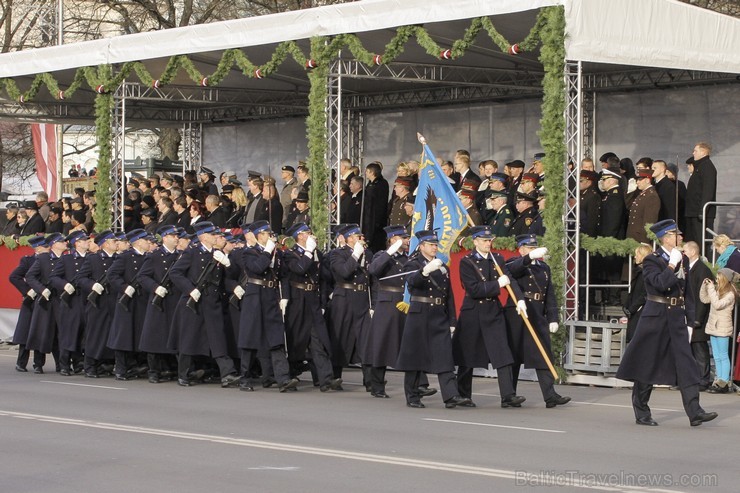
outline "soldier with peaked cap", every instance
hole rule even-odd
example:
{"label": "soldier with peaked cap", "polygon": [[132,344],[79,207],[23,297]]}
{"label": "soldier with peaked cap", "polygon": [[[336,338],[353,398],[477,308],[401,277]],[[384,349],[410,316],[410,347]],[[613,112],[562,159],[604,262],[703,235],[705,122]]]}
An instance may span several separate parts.
{"label": "soldier with peaked cap", "polygon": [[[496,369],[502,407],[508,407],[524,402],[525,398],[516,395],[513,383],[512,367],[514,359],[508,344],[506,322],[499,297],[500,293],[512,282],[503,258],[500,254],[491,252],[491,242],[493,235],[488,226],[478,226],[470,228],[470,234],[476,249],[461,260],[459,270],[461,280],[465,293],[452,343],[455,363],[458,367],[457,378],[458,389],[461,397],[472,399],[473,368],[488,368],[489,363]],[[516,282],[512,288],[519,299],[522,299],[522,294]],[[503,275],[499,275],[495,265],[501,266]],[[476,407],[472,401],[466,407]]]}
{"label": "soldier with peaked cap", "polygon": [[453,408],[457,406],[469,406],[472,401],[459,395],[454,371],[454,364],[450,332],[454,330],[456,323],[455,305],[450,280],[450,275],[442,260],[436,257],[439,242],[435,231],[423,230],[415,233],[419,243],[418,251],[412,254],[404,267],[404,271],[409,273],[406,277],[407,286],[411,296],[409,310],[406,318],[397,361],[394,368],[405,371],[404,388],[408,408],[425,408],[421,401],[423,396],[419,389],[422,373],[432,373],[437,374],[443,400],[446,408]]}
{"label": "soldier with peaked cap", "polygon": [[[341,378],[343,366],[361,362],[360,357],[363,351],[362,344],[366,342],[365,337],[370,324],[369,279],[366,267],[371,255],[370,251],[366,249],[363,235],[358,224],[349,224],[337,232],[347,241],[345,245],[330,252],[330,268],[335,282],[331,306],[330,334],[332,339],[332,357],[335,377]],[[368,392],[370,387],[369,376],[369,368],[363,361],[363,382]]]}
{"label": "soldier with peaked cap", "polygon": [[516,236],[533,233],[532,229],[537,217],[537,209],[535,206],[537,199],[536,195],[520,192],[516,192],[516,206],[517,215],[511,224],[510,235]]}
{"label": "soldier with peaked cap", "polygon": [[71,253],[62,257],[51,272],[50,283],[60,295],[60,305],[58,335],[60,354],[61,375],[69,376],[73,373],[79,373],[83,370],[82,359],[85,315],[85,299],[80,281],[83,267],[89,246],[89,239],[85,231],[76,231],[69,235],[67,240],[71,248]]}
{"label": "soldier with peaked cap", "polygon": [[661,200],[656,189],[652,184],[652,170],[638,170],[636,177],[637,187],[640,193],[635,198],[629,208],[628,215],[628,220],[626,228],[626,237],[631,238],[641,243],[646,243],[649,241],[645,228],[646,224],[654,224],[658,219],[661,206]]}
{"label": "soldier with peaked cap", "polygon": [[[83,264],[79,280],[84,295],[88,300],[85,310],[85,343],[84,366],[85,376],[89,378],[98,378],[102,372],[100,367],[103,363],[114,359],[114,352],[107,347],[107,343],[117,300],[108,279],[108,272],[117,254],[116,235],[109,229],[96,235],[94,241],[98,248],[97,253],[89,253],[86,257],[87,261]],[[95,302],[89,300],[90,293],[94,293]]]}
{"label": "soldier with peaked cap", "polygon": [[495,238],[510,236],[510,230],[513,222],[514,216],[508,205],[508,194],[504,191],[492,191],[486,192],[487,196],[486,201],[487,210],[494,212],[490,222],[491,232]]}
{"label": "soldier with peaked cap", "polygon": [[[548,249],[538,246],[536,235],[530,234],[517,236],[516,240],[520,256],[510,259],[506,264],[511,274],[512,281],[517,281],[523,297],[519,298],[516,308],[511,299],[507,302],[506,313],[509,331],[509,340],[515,360],[513,368],[514,389],[516,390],[521,363],[527,368],[535,368],[543,397],[547,408],[568,404],[570,397],[561,396],[554,390],[554,377],[522,319],[521,313],[528,317],[551,363],[552,355],[550,334],[558,331],[558,307],[549,266],[542,260]],[[510,404],[509,407],[519,407],[521,404]]]}
{"label": "soldier with peaked cap", "polygon": [[[23,300],[11,342],[19,346],[15,370],[21,372],[25,372],[31,351],[26,348],[34,304],[34,300],[40,295],[28,283],[25,278],[27,273],[40,254],[48,253],[49,249],[44,236],[40,235],[29,238],[28,243],[34,250],[34,254],[22,257],[20,263],[10,274],[9,281],[19,292],[23,296]],[[40,351],[34,351],[34,368],[43,366],[44,356]]]}
{"label": "soldier with peaked cap", "polygon": [[526,164],[520,160],[515,160],[505,164],[504,171],[509,177],[508,188],[507,190],[509,198],[509,207],[514,211],[516,210],[515,206],[516,202],[516,194],[521,183],[523,172]]}
{"label": "soldier with peaked cap", "polygon": [[147,303],[147,298],[142,291],[138,278],[138,274],[145,260],[145,255],[149,252],[148,233],[142,229],[136,229],[126,233],[126,239],[132,247],[116,256],[108,272],[108,279],[117,302],[115,308],[107,345],[115,352],[115,366],[114,371],[116,380],[128,380],[136,377],[141,373],[145,371],[145,367],[137,367],[138,359],[136,352],[138,351]]}
{"label": "soldier with peaked cap", "polygon": [[164,225],[157,230],[157,234],[162,238],[162,245],[149,255],[142,266],[138,276],[147,300],[146,314],[144,318],[141,338],[138,349],[142,352],[147,353],[148,377],[150,383],[158,383],[164,374],[169,373],[174,352],[167,344],[169,331],[180,296],[169,275],[170,269],[181,253],[177,248],[179,237],[179,230],[174,225]]}
{"label": "soldier with peaked cap", "polygon": [[204,196],[214,195],[218,196],[219,194],[217,186],[214,182],[215,178],[214,172],[210,169],[204,166],[201,166],[199,172],[199,177],[200,181],[198,184],[198,186]]}
{"label": "soldier with peaked cap", "polygon": [[29,268],[25,278],[29,286],[39,295],[35,298],[27,341],[26,345],[27,349],[43,353],[39,365],[34,367],[35,373],[43,373],[43,366],[46,354],[52,353],[58,370],[59,368],[58,336],[57,331],[59,319],[59,296],[50,281],[51,273],[67,248],[67,243],[64,236],[59,233],[53,233],[46,236],[45,242],[51,250],[47,253],[42,253],[37,256],[36,262]]}
{"label": "soldier with peaked cap", "polygon": [[599,216],[601,201],[601,197],[596,186],[599,180],[599,176],[595,171],[587,170],[581,170],[579,177],[579,194],[580,218],[580,228],[581,232],[595,238],[599,221]]}
{"label": "soldier with peaked cap", "polygon": [[342,380],[334,377],[330,355],[331,344],[326,324],[322,312],[322,303],[319,291],[320,281],[320,264],[324,260],[317,249],[317,245],[309,227],[304,223],[297,223],[286,232],[297,241],[293,248],[284,252],[283,257],[282,289],[283,297],[280,304],[285,304],[285,322],[288,357],[292,366],[302,363],[309,351],[314,379],[322,392],[340,389]]}
{"label": "soldier with peaked cap", "polygon": [[240,305],[241,314],[237,344],[241,351],[241,377],[240,390],[252,391],[253,387],[248,373],[253,362],[261,349],[268,350],[280,393],[297,387],[298,380],[290,377],[288,362],[285,353],[285,330],[283,320],[287,299],[281,300],[279,276],[281,265],[281,256],[277,249],[269,222],[261,220],[250,224],[247,229],[255,236],[257,243],[254,247],[242,250],[239,261],[247,279]]}
{"label": "soldier with peaked cap", "polygon": [[687,325],[687,311],[689,320],[693,320],[693,292],[688,285],[689,261],[678,248],[681,242],[681,234],[674,220],[668,219],[653,224],[650,229],[658,238],[660,245],[657,250],[643,259],[643,273],[647,298],[633,338],[625,351],[616,376],[624,380],[633,381],[632,400],[637,425],[655,426],[659,424],[653,419],[648,404],[654,385],[677,385],[680,391],[683,405],[692,427],[717,418],[717,413],[704,411],[699,402],[700,374],[690,346],[691,332]]}
{"label": "soldier with peaked cap", "polygon": [[[191,369],[193,356],[211,356],[218,364],[222,387],[230,387],[238,384],[239,378],[232,359],[228,355],[227,338],[225,333],[224,314],[222,300],[224,267],[230,265],[230,260],[223,252],[215,248],[219,229],[209,222],[205,221],[194,225],[198,241],[197,246],[189,248],[176,260],[170,271],[170,277],[174,286],[181,294],[173,317],[172,324],[177,333],[169,342],[170,349],[178,349],[178,384],[188,388],[191,384]],[[191,299],[195,309],[187,306]]]}

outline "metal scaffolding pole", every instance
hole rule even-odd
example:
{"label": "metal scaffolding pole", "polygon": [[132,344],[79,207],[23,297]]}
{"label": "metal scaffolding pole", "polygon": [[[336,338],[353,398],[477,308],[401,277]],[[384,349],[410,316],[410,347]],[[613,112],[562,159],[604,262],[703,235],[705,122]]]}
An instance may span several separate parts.
{"label": "metal scaffolding pole", "polygon": [[[327,116],[327,135],[328,141],[326,163],[329,168],[327,184],[327,196],[329,200],[329,216],[327,238],[332,238],[332,228],[340,222],[341,207],[340,194],[340,185],[341,179],[340,166],[343,150],[343,133],[342,96],[341,92],[342,82],[342,67],[339,58],[332,63],[329,76],[327,81],[328,91],[326,108]],[[332,170],[335,170],[335,175],[332,181]]]}
{"label": "metal scaffolding pole", "polygon": [[188,122],[183,125],[183,172],[190,170],[197,170],[202,164],[202,133],[203,127],[202,123]]}
{"label": "metal scaffolding pole", "polygon": [[124,160],[125,162],[125,139],[126,117],[126,81],[117,87],[113,95],[114,104],[113,113],[111,121],[112,131],[112,141],[111,172],[112,200],[111,202],[113,218],[112,223],[112,229],[118,231],[123,231],[124,224],[123,213],[123,206],[126,194]]}

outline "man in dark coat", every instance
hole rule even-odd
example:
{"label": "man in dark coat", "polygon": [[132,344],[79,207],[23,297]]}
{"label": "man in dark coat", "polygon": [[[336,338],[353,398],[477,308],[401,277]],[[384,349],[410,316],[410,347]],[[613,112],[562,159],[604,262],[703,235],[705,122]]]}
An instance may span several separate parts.
{"label": "man in dark coat", "polygon": [[670,219],[677,220],[676,199],[676,185],[674,181],[670,180],[667,176],[667,164],[661,160],[654,160],[652,166],[652,174],[655,185],[655,189],[660,199],[659,212],[657,220],[661,220]]}
{"label": "man in dark coat", "polygon": [[[22,257],[20,263],[10,274],[9,281],[19,292],[23,298],[18,318],[11,342],[18,345],[18,353],[15,370],[21,372],[28,372],[26,367],[31,353],[26,347],[34,305],[34,301],[39,295],[25,280],[26,274],[35,262],[38,255],[48,253],[49,249],[44,236],[37,236],[29,238],[29,244],[34,250],[34,254]],[[44,360],[44,354],[34,350],[34,369],[43,366]]]}
{"label": "man in dark coat", "polygon": [[160,213],[160,215],[158,223],[158,227],[169,225],[176,225],[178,220],[178,215],[173,209],[173,202],[171,198],[167,197],[162,197],[157,204],[157,208]]}
{"label": "man in dark coat", "polygon": [[667,167],[667,178],[674,182],[678,190],[677,196],[678,198],[677,208],[678,212],[678,217],[677,222],[680,229],[685,230],[685,208],[687,188],[685,183],[678,179],[679,170],[677,164],[668,162]]}
{"label": "man in dark coat", "polygon": [[710,364],[709,337],[706,333],[705,329],[708,318],[710,307],[709,303],[702,303],[699,297],[701,286],[705,279],[715,280],[711,270],[705,263],[700,255],[700,248],[696,242],[691,241],[684,244],[684,252],[689,261],[688,277],[689,281],[688,285],[694,302],[693,319],[686,322],[693,330],[691,336],[691,348],[698,367],[700,379],[700,390],[706,390],[712,383],[710,372]]}
{"label": "man in dark coat", "polygon": [[354,175],[350,180],[349,185],[350,192],[342,197],[340,211],[340,223],[345,224],[359,224],[361,220],[363,193],[363,178]]}
{"label": "man in dark coat", "polygon": [[434,231],[424,230],[415,233],[419,243],[418,251],[413,253],[404,267],[404,271],[409,273],[406,279],[410,296],[410,305],[403,332],[397,361],[394,367],[405,372],[404,389],[408,408],[425,408],[421,400],[423,396],[419,389],[422,373],[432,373],[437,374],[443,400],[446,408],[454,408],[458,406],[470,406],[472,400],[459,396],[454,370],[454,365],[450,332],[454,331],[456,320],[454,298],[450,282],[450,275],[442,260],[436,257],[439,241]]}
{"label": "man in dark coat", "polygon": [[646,243],[649,241],[645,228],[646,224],[654,224],[659,218],[659,213],[661,209],[661,199],[656,191],[656,188],[651,185],[652,174],[650,170],[638,170],[636,177],[637,187],[640,192],[634,199],[629,207],[628,220],[626,228],[626,237],[631,238],[641,243]]}
{"label": "man in dark coat", "polygon": [[581,219],[580,224],[580,232],[592,237],[596,237],[599,220],[599,215],[601,203],[601,197],[596,186],[599,179],[597,172],[587,170],[580,171],[579,184],[580,191],[579,196],[580,215]]}
{"label": "man in dark coat", "polygon": [[386,237],[383,229],[388,223],[388,212],[387,208],[389,197],[389,187],[388,183],[382,174],[382,165],[376,161],[368,165],[365,170],[367,180],[365,188],[365,198],[362,221],[362,230],[366,237],[368,248],[374,252],[384,249]]}
{"label": "man in dark coat", "polygon": [[27,236],[45,232],[45,223],[38,211],[38,206],[35,201],[31,200],[24,203],[24,207],[25,211],[28,216],[28,219],[20,229],[19,236]]}
{"label": "man in dark coat", "polygon": [[[620,189],[621,176],[618,170],[604,168],[600,179],[601,187],[604,191],[599,216],[599,222],[597,230],[597,236],[608,237],[624,240],[626,231],[625,222],[626,217],[624,197]],[[595,274],[596,278],[606,283],[620,283],[624,258],[617,256],[604,256],[591,260],[601,267]],[[615,305],[620,305],[618,289],[608,289],[605,297],[608,304]]]}
{"label": "man in dark coat", "polygon": [[85,319],[85,340],[84,369],[86,378],[96,378],[105,373],[103,366],[114,359],[114,352],[107,347],[107,343],[117,300],[108,280],[108,272],[117,254],[117,239],[115,233],[108,230],[97,234],[94,241],[99,248],[98,252],[88,254],[81,270],[79,282],[87,299]]}
{"label": "man in dark coat", "polygon": [[510,231],[510,236],[518,236],[524,234],[528,234],[532,233],[532,228],[536,226],[536,222],[538,210],[535,206],[537,200],[536,196],[517,191],[516,196],[516,209],[517,213],[516,217],[512,223]]}
{"label": "man in dark coat", "polygon": [[[477,226],[470,229],[470,234],[476,249],[461,260],[459,269],[461,281],[465,291],[465,295],[452,342],[455,363],[458,367],[457,378],[458,388],[460,396],[471,400],[467,407],[476,407],[472,400],[473,368],[487,368],[490,363],[496,369],[502,407],[511,407],[524,402],[525,398],[515,394],[513,383],[512,365],[514,361],[507,339],[506,323],[498,294],[512,283],[502,255],[491,252],[492,230],[487,226]],[[522,299],[522,293],[515,283],[512,287],[518,298]],[[501,267],[501,276],[495,266]]]}
{"label": "man in dark coat", "polygon": [[539,247],[535,235],[521,235],[516,238],[519,255],[506,262],[512,277],[520,287],[523,297],[518,299],[516,308],[511,298],[507,303],[506,314],[509,325],[509,339],[515,361],[513,367],[513,382],[515,392],[517,387],[520,365],[536,370],[538,382],[547,408],[552,408],[570,402],[570,397],[558,395],[554,387],[554,378],[544,358],[537,347],[530,333],[523,323],[522,315],[528,317],[550,361],[553,362],[550,334],[558,331],[558,307],[549,266],[542,259],[547,253],[547,248]]}
{"label": "man in dark coat", "polygon": [[693,309],[693,294],[688,286],[688,261],[677,248],[681,240],[675,221],[665,220],[654,224],[651,228],[660,241],[660,247],[642,261],[647,298],[634,338],[626,349],[616,376],[624,380],[633,381],[632,402],[637,425],[656,426],[657,422],[653,420],[648,403],[654,384],[679,386],[684,408],[692,427],[717,418],[717,413],[707,412],[699,404],[699,372],[690,347],[690,336],[687,319],[693,320],[694,314],[687,311],[689,307]]}
{"label": "man in dark coat", "polygon": [[319,290],[320,282],[320,265],[323,260],[309,226],[304,223],[297,223],[288,230],[287,234],[295,239],[296,243],[293,248],[284,252],[283,257],[282,288],[283,298],[280,305],[285,305],[285,323],[288,358],[292,368],[302,364],[310,352],[310,363],[314,380],[322,392],[341,389],[342,379],[334,378],[330,354],[331,344],[327,327],[322,311],[322,302]]}
{"label": "man in dark coat", "polygon": [[[716,201],[717,177],[717,170],[710,158],[712,150],[708,143],[701,142],[696,144],[693,150],[694,170],[689,179],[687,186],[685,210],[686,222],[686,240],[701,243],[703,237],[702,224],[703,207],[707,202]],[[707,208],[706,227],[712,229],[716,212],[715,206]]]}
{"label": "man in dark coat", "polygon": [[515,160],[505,164],[504,169],[505,172],[509,177],[507,193],[508,193],[509,206],[512,211],[516,211],[515,204],[516,206],[516,195],[522,180],[524,169],[526,165],[522,160]]}
{"label": "man in dark coat", "polygon": [[309,200],[308,193],[302,191],[297,193],[297,196],[294,202],[294,209],[288,216],[286,219],[287,229],[300,223],[303,223],[310,226],[311,221],[310,214]]}
{"label": "man in dark coat", "polygon": [[282,228],[283,208],[273,179],[269,178],[265,182],[263,189],[264,203],[264,209],[261,214],[258,214],[259,219],[267,220],[270,224],[271,230],[277,235],[281,234]]}
{"label": "man in dark coat", "polygon": [[222,206],[221,207],[219,196],[215,195],[211,195],[206,198],[205,205],[206,209],[208,212],[207,220],[217,227],[221,228],[225,228],[230,215],[228,211]]}
{"label": "man in dark coat", "polygon": [[201,166],[199,172],[199,181],[198,186],[204,196],[214,195],[218,195],[218,189],[215,183],[215,175],[213,171],[205,166]]}
{"label": "man in dark coat", "polygon": [[508,205],[508,194],[504,191],[498,191],[492,190],[487,192],[486,205],[488,210],[492,213],[490,223],[491,231],[494,237],[506,237],[510,236],[510,230],[514,219],[514,215]]}
{"label": "man in dark coat", "polygon": [[85,231],[77,231],[68,236],[68,242],[71,248],[70,254],[63,256],[53,269],[50,278],[50,283],[60,295],[60,311],[58,336],[60,353],[61,375],[66,376],[83,371],[82,357],[83,347],[86,296],[85,298],[80,281],[89,245],[89,239]]}
{"label": "man in dark coat", "polygon": [[247,230],[255,236],[257,243],[253,248],[246,248],[241,252],[240,265],[247,279],[240,307],[241,314],[237,344],[241,351],[241,377],[240,390],[249,391],[254,390],[249,375],[250,368],[259,351],[264,349],[268,352],[273,366],[274,378],[278,382],[280,393],[297,387],[298,379],[290,377],[289,367],[285,352],[284,342],[285,332],[283,318],[288,299],[281,301],[280,295],[279,276],[282,256],[276,251],[276,244],[269,222],[261,220],[251,223]]}
{"label": "man in dark coat", "polygon": [[139,273],[138,278],[147,299],[146,313],[143,322],[141,338],[138,349],[147,354],[148,377],[149,383],[159,383],[164,376],[170,374],[171,362],[175,351],[168,347],[168,337],[177,304],[181,294],[173,285],[169,275],[170,269],[181,253],[177,249],[179,238],[179,230],[174,225],[163,225],[157,230],[157,234],[162,237],[162,245],[149,255],[144,262]]}

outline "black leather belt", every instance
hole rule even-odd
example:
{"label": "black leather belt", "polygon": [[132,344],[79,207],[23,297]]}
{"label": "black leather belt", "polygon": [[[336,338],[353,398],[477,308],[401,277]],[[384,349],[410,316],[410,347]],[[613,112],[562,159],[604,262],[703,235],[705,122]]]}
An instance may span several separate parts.
{"label": "black leather belt", "polygon": [[404,292],[404,288],[393,286],[388,286],[380,285],[379,288],[380,291],[387,292],[402,293]]}
{"label": "black leather belt", "polygon": [[259,285],[263,287],[271,288],[275,288],[278,284],[277,281],[248,278],[247,283],[252,284]]}
{"label": "black leather belt", "polygon": [[335,287],[356,291],[365,291],[367,290],[367,286],[363,284],[341,283],[336,283]]}
{"label": "black leather belt", "polygon": [[482,299],[473,300],[479,303],[498,302],[501,301],[497,298],[486,298]]}
{"label": "black leather belt", "polygon": [[666,297],[648,294],[646,297],[647,300],[671,306],[684,307],[684,297]]}
{"label": "black leather belt", "polygon": [[430,304],[435,305],[445,305],[447,301],[445,297],[437,297],[415,296],[411,296],[410,301],[413,302],[418,302]]}
{"label": "black leather belt", "polygon": [[524,292],[524,297],[531,300],[538,301],[542,301],[544,300],[544,296],[542,293],[536,292]]}
{"label": "black leather belt", "polygon": [[291,281],[290,285],[295,288],[307,291],[316,291],[318,288],[316,284],[313,284],[303,283]]}

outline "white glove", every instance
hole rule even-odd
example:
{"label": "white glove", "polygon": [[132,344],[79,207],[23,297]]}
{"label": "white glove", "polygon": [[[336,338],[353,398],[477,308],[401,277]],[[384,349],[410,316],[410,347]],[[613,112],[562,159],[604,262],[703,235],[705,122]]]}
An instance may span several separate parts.
{"label": "white glove", "polygon": [[104,286],[99,283],[95,282],[97,283],[94,283],[91,289],[99,295],[102,295],[105,289],[104,290]]}
{"label": "white glove", "polygon": [[387,249],[387,253],[391,256],[398,252],[403,244],[403,240],[399,239],[398,239]]}
{"label": "white glove", "polygon": [[134,287],[130,286],[127,286],[124,291],[125,294],[129,297],[133,297],[136,291]]}
{"label": "white glove", "polygon": [[361,242],[359,241],[354,244],[352,256],[357,260],[359,260],[364,253],[364,248]]}
{"label": "white glove", "polygon": [[310,253],[313,253],[317,246],[317,242],[313,236],[309,236],[306,241],[306,246],[305,250]]}
{"label": "white glove", "polygon": [[27,296],[33,300],[36,296],[37,294],[34,289],[30,289],[27,293]]}
{"label": "white glove", "polygon": [[516,310],[518,314],[528,318],[527,312],[527,308],[525,300],[520,300],[517,302],[517,306]]}
{"label": "white glove", "polygon": [[450,326],[450,334],[453,335],[456,329],[454,326]]}
{"label": "white glove", "polygon": [[369,312],[371,319],[374,315],[375,310],[374,309],[370,309]]}
{"label": "white glove", "polygon": [[268,253],[268,254],[272,254],[276,246],[276,244],[272,239],[268,239],[264,247],[264,251]]}
{"label": "white glove", "polygon": [[196,302],[198,302],[201,297],[201,292],[196,288],[189,293],[189,296]]}
{"label": "white glove", "polygon": [[549,325],[549,329],[550,333],[555,333],[557,332],[559,328],[559,324],[556,322],[551,322]]}
{"label": "white glove", "polygon": [[281,299],[279,302],[280,309],[284,317],[284,315],[285,315],[289,299]]}
{"label": "white glove", "polygon": [[51,295],[51,291],[47,288],[48,289],[44,289],[44,291],[40,294],[48,301]]}
{"label": "white glove", "polygon": [[422,272],[422,276],[428,277],[430,273],[440,269],[442,266],[442,260],[435,258],[423,267]]}
{"label": "white glove", "polygon": [[534,249],[529,253],[529,257],[532,259],[542,259],[548,253],[548,249],[545,247],[539,247]]}
{"label": "white glove", "polygon": [[669,264],[676,266],[680,265],[681,263],[682,258],[682,254],[677,248],[673,248],[670,253]]}
{"label": "white glove", "polygon": [[155,294],[159,297],[163,298],[167,295],[168,291],[167,289],[162,286],[158,286],[154,291]]}
{"label": "white glove", "polygon": [[688,333],[689,343],[691,343],[691,341],[693,334],[694,328],[690,326],[687,325]]}
{"label": "white glove", "polygon": [[498,283],[500,288],[503,288],[509,285],[510,285],[510,280],[508,276],[504,275],[503,275],[498,278]]}
{"label": "white glove", "polygon": [[75,293],[75,289],[73,285],[71,283],[67,283],[64,287],[64,291],[68,293],[66,294],[72,295]]}
{"label": "white glove", "polygon": [[237,297],[237,298],[241,300],[245,293],[245,291],[242,286],[238,285],[234,288],[233,292]]}
{"label": "white glove", "polygon": [[230,261],[227,254],[219,250],[214,250],[213,253],[213,258],[218,262],[222,264],[223,266],[228,267],[230,266]]}

